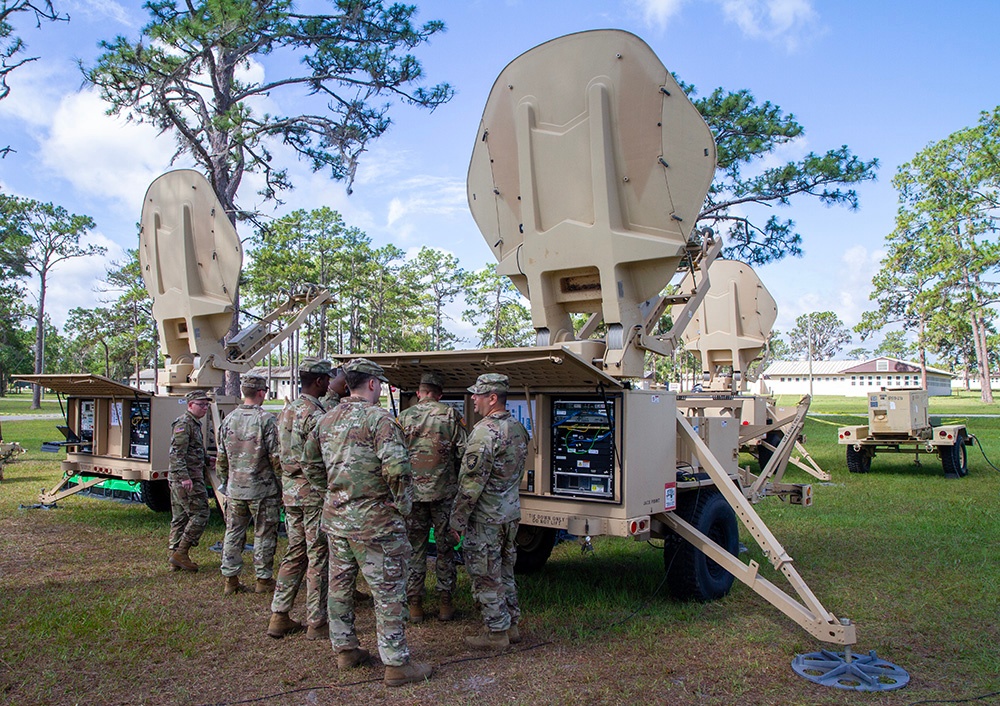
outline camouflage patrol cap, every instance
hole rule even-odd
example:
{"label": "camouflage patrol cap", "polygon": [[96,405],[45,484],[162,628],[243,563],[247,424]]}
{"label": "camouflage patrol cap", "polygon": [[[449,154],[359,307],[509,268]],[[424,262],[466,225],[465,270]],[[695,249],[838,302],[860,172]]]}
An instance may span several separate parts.
{"label": "camouflage patrol cap", "polygon": [[268,390],[268,384],[265,377],[257,373],[246,373],[241,380],[241,386],[247,388],[257,390]]}
{"label": "camouflage patrol cap", "polygon": [[495,373],[489,373],[478,376],[476,384],[467,389],[473,394],[488,394],[492,393],[505,394],[509,391],[509,379],[506,375]]}
{"label": "camouflage patrol cap", "polygon": [[308,357],[301,360],[298,369],[298,373],[307,373],[317,375],[331,375],[334,367],[331,361],[325,359],[321,360],[314,357]]}
{"label": "camouflage patrol cap", "polygon": [[433,372],[427,372],[422,375],[419,384],[436,387],[442,390],[444,386],[439,376]]}
{"label": "camouflage patrol cap", "polygon": [[357,358],[349,361],[342,366],[344,373],[357,372],[372,376],[386,383],[389,382],[385,375],[383,368],[376,363],[366,358]]}
{"label": "camouflage patrol cap", "polygon": [[198,389],[187,393],[185,396],[185,400],[188,402],[192,402],[202,400],[210,400],[211,396],[209,395],[208,391],[202,389]]}

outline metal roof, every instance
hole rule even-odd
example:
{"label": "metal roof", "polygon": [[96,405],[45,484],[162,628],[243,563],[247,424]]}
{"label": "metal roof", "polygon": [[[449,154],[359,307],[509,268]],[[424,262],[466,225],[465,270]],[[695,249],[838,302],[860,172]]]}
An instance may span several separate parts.
{"label": "metal roof", "polygon": [[[826,376],[856,373],[874,374],[905,373],[919,373],[921,367],[917,364],[886,357],[877,357],[866,361],[848,360],[828,360],[812,362],[812,372],[814,376],[822,375]],[[764,376],[772,378],[777,375],[809,375],[809,361],[796,361],[778,360],[771,363],[764,372]],[[910,367],[907,369],[890,365],[891,370],[880,371],[875,369],[877,360],[887,360],[894,364]],[[948,371],[927,366],[928,373],[950,377],[955,377],[952,373]]]}
{"label": "metal roof", "polygon": [[121,398],[130,397],[152,397],[153,393],[137,389],[102,376],[89,374],[44,374],[40,375],[15,375],[13,379],[38,384],[53,391],[76,397],[116,397]]}
{"label": "metal roof", "polygon": [[[416,390],[423,373],[434,371],[441,378],[446,393],[463,392],[474,383],[479,375],[486,373],[501,373],[509,376],[511,392],[516,392],[526,387],[535,390],[550,388],[572,388],[592,390],[602,383],[607,387],[621,388],[622,382],[599,371],[590,362],[561,346],[546,347],[369,354],[363,356],[376,362],[383,367],[391,384],[405,390]],[[362,356],[338,356],[345,361]]]}

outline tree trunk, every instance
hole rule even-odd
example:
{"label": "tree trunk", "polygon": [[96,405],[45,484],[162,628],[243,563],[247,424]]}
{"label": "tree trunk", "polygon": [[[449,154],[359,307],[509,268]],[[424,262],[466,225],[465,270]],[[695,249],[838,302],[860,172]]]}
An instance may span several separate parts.
{"label": "tree trunk", "polygon": [[[34,373],[38,375],[42,374],[44,369],[44,308],[46,292],[46,278],[47,272],[43,270],[39,274],[40,283],[38,307],[36,313],[36,331],[35,344]],[[40,385],[34,384],[33,388],[31,409],[36,410],[40,407],[42,389]]]}

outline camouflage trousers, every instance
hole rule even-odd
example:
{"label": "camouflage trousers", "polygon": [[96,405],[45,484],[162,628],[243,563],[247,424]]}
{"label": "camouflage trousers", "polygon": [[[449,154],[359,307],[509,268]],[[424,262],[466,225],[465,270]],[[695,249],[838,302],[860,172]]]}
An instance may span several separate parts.
{"label": "camouflage trousers", "polygon": [[438,592],[453,592],[456,580],[455,551],[447,539],[452,498],[430,502],[413,502],[411,514],[406,518],[408,538],[412,549],[406,590],[407,598],[422,598],[426,593],[425,585],[429,539],[429,530],[433,525],[437,552],[435,570]]}
{"label": "camouflage trousers", "polygon": [[327,622],[328,578],[328,545],[326,536],[321,528],[322,504],[314,506],[285,506],[285,522],[288,540],[288,546],[279,566],[276,578],[276,586],[271,607],[272,612],[289,612],[292,608],[304,576],[306,584],[306,617],[308,625],[318,628]]}
{"label": "camouflage trousers", "polygon": [[354,596],[355,585],[359,568],[371,589],[375,610],[378,649],[382,662],[388,666],[402,666],[409,662],[409,654],[404,631],[407,614],[405,587],[410,547],[405,535],[398,533],[371,540],[359,541],[352,538],[329,535],[329,634],[335,653],[360,647],[355,631]]}
{"label": "camouflage trousers", "polygon": [[226,514],[226,527],[221,568],[222,575],[227,577],[239,575],[243,562],[242,556],[249,522],[253,520],[255,530],[254,537],[253,562],[257,579],[270,579],[273,575],[273,562],[277,541],[277,532],[280,519],[281,503],[280,495],[251,500],[228,499]]}
{"label": "camouflage trousers", "polygon": [[197,545],[208,521],[210,514],[206,489],[203,480],[193,480],[192,490],[185,490],[179,481],[170,481],[169,485],[172,517],[168,542],[168,547],[171,552],[175,550],[183,539],[193,546]]}
{"label": "camouflage trousers", "polygon": [[480,608],[486,627],[491,631],[502,631],[517,623],[520,617],[514,574],[516,551],[515,539],[519,524],[518,519],[504,524],[469,523],[464,536],[463,555],[466,569],[471,579],[473,596]]}

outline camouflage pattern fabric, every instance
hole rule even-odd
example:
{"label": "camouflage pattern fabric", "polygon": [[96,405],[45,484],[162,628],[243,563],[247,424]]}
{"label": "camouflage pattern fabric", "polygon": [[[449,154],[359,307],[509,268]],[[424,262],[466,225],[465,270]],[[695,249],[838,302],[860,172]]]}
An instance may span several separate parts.
{"label": "camouflage pattern fabric", "polygon": [[328,580],[328,549],[327,538],[321,527],[322,506],[285,506],[285,522],[289,545],[277,571],[275,591],[271,606],[271,612],[289,612],[292,608],[303,578],[306,583],[306,617],[308,625],[317,628],[327,623]]}
{"label": "camouflage pattern fabric", "polygon": [[[413,552],[407,586],[407,598],[423,597],[425,593],[426,567],[430,527],[434,527],[436,538],[446,537],[451,507],[457,488],[457,467],[465,450],[466,433],[461,417],[455,409],[439,401],[425,400],[404,410],[398,418],[407,442],[413,475],[414,497],[413,509],[406,521],[408,534]],[[439,541],[435,569],[437,580],[436,591],[449,593],[454,590],[456,573],[453,548]]]}
{"label": "camouflage pattern fabric", "polygon": [[327,622],[328,549],[326,537],[320,526],[322,513],[323,495],[314,489],[304,475],[301,463],[305,440],[325,411],[322,401],[304,393],[283,409],[277,421],[282,473],[282,486],[288,544],[277,573],[275,590],[271,608],[272,612],[290,612],[304,577],[306,584],[306,615],[309,626],[319,627]]}
{"label": "camouflage pattern fabric", "polygon": [[471,579],[473,597],[480,608],[484,623],[490,631],[503,631],[519,621],[520,614],[513,569],[516,558],[515,538],[519,524],[518,519],[501,524],[471,522],[466,529],[463,546],[463,555],[466,567]]}
{"label": "camouflage pattern fabric", "polygon": [[270,497],[251,500],[230,498],[226,505],[226,531],[223,546],[221,573],[226,577],[240,575],[243,562],[242,556],[249,524],[252,518],[255,529],[253,560],[256,579],[270,579],[273,575],[273,562],[277,541],[277,533],[281,510],[280,499],[276,494]]}
{"label": "camouflage pattern fabric", "polygon": [[277,423],[279,441],[283,504],[287,507],[297,506],[302,507],[308,506],[321,507],[323,502],[323,495],[314,490],[302,470],[302,457],[306,438],[326,409],[322,402],[313,396],[303,393],[296,400],[285,406],[278,418]]}
{"label": "camouflage pattern fabric", "polygon": [[473,522],[500,524],[520,519],[519,487],[527,453],[528,434],[524,428],[507,410],[489,415],[480,420],[469,435],[459,474],[459,488],[455,499],[450,526],[461,535],[467,524]]}
{"label": "camouflage pattern fabric", "polygon": [[466,432],[459,413],[450,406],[438,401],[425,400],[404,410],[399,414],[399,423],[406,439],[413,476],[414,502],[428,502],[454,498],[457,488],[457,467],[465,450]]}
{"label": "camouflage pattern fabric", "polygon": [[320,401],[325,409],[329,410],[338,405],[341,399],[340,395],[333,391],[331,387]]}
{"label": "camouflage pattern fabric", "polygon": [[329,543],[329,632],[334,649],[339,652],[359,646],[354,629],[353,593],[359,568],[369,584],[374,598],[379,651],[384,664],[396,666],[406,664],[409,658],[404,632],[405,586],[410,550],[403,519],[410,511],[412,503],[412,484],[408,453],[401,430],[388,412],[360,397],[350,396],[322,417],[307,438],[303,456],[303,470],[315,488],[326,490],[321,524]]}
{"label": "camouflage pattern fabric", "polygon": [[205,484],[202,480],[194,480],[190,490],[185,490],[179,481],[170,481],[169,485],[172,516],[168,541],[168,549],[172,552],[176,550],[182,539],[186,539],[192,546],[196,546],[203,533],[210,516],[210,512]]}
{"label": "camouflage pattern fabric", "polygon": [[405,536],[404,516],[410,513],[412,502],[412,479],[408,451],[401,430],[388,411],[359,397],[350,396],[325,414],[307,438],[302,461],[304,472],[314,488],[325,490],[325,496],[322,527],[328,534],[345,537],[350,536],[359,541],[394,534]]}
{"label": "camouflage pattern fabric", "polygon": [[450,527],[465,536],[464,549],[465,565],[472,581],[473,596],[480,607],[486,627],[492,631],[505,630],[520,617],[513,571],[516,554],[515,539],[520,518],[519,488],[527,453],[528,435],[523,426],[506,410],[486,416],[478,422],[468,439],[459,474],[459,488],[451,514]]}
{"label": "camouflage pattern fabric", "polygon": [[[169,451],[168,482],[170,490],[172,519],[168,542],[168,546],[171,551],[175,550],[184,537],[193,545],[197,545],[207,523],[210,514],[204,480],[204,471],[207,464],[207,456],[203,440],[201,421],[186,411],[172,423],[172,434]],[[186,491],[181,484],[185,480],[192,480],[192,488]]]}
{"label": "camouflage pattern fabric", "polygon": [[330,640],[336,653],[360,647],[355,631],[354,597],[355,583],[359,569],[371,588],[376,619],[378,652],[383,663],[388,666],[402,666],[408,663],[410,656],[405,637],[405,619],[408,614],[405,602],[405,586],[410,546],[404,535],[393,535],[359,541],[352,537],[329,535],[330,567],[328,612]]}
{"label": "camouflage pattern fabric", "polygon": [[425,587],[430,528],[434,527],[437,555],[435,563],[436,592],[451,593],[455,590],[456,580],[455,551],[447,539],[452,499],[448,498],[433,502],[414,502],[411,513],[406,519],[408,537],[412,550],[406,590],[407,599],[423,597],[426,593]]}
{"label": "camouflage pattern fabric", "polygon": [[254,500],[279,495],[280,488],[276,475],[281,469],[277,429],[274,416],[256,405],[241,404],[224,419],[220,427],[216,472],[230,499],[243,500]]}
{"label": "camouflage pattern fabric", "polygon": [[169,452],[168,480],[179,482],[185,480],[203,480],[208,458],[206,452],[203,440],[201,421],[186,411],[172,423],[172,435]]}

